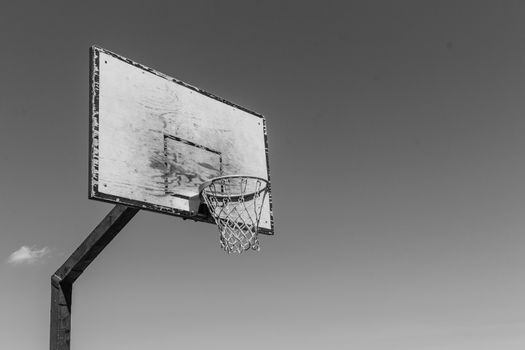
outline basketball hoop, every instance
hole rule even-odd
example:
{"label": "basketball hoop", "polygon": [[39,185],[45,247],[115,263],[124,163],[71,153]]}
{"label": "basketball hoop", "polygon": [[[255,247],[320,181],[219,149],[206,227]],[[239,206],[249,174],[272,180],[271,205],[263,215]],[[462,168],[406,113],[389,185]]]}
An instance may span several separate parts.
{"label": "basketball hoop", "polygon": [[263,205],[268,189],[268,181],[260,177],[241,175],[234,175],[232,176],[223,176],[212,179],[199,186],[199,191],[218,227],[220,232],[220,240],[222,248],[228,253],[241,253],[249,249],[259,251],[258,229]]}

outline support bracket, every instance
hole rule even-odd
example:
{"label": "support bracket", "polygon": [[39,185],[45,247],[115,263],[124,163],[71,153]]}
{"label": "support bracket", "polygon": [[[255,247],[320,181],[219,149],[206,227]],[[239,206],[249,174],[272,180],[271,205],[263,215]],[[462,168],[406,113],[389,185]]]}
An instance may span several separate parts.
{"label": "support bracket", "polygon": [[51,276],[51,296],[50,329],[50,350],[70,350],[72,289],[73,284],[89,265],[137,213],[139,209],[117,204],[105,217],[58,270]]}

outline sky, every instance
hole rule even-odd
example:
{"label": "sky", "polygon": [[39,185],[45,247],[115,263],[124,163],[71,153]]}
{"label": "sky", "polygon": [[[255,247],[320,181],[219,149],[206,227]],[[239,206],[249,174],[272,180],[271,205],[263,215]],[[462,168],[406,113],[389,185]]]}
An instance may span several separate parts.
{"label": "sky", "polygon": [[112,208],[111,204],[88,200],[88,128],[89,46],[96,44],[265,115],[267,122],[276,235],[261,237],[261,251],[229,256],[220,249],[217,227],[141,210],[75,283],[73,292],[72,349],[247,349],[472,350],[513,350],[525,348],[525,216],[524,155],[525,149],[525,3],[518,1],[216,1],[92,1],[5,2],[0,13],[0,121],[0,281],[0,349],[45,350],[49,341],[50,276]]}

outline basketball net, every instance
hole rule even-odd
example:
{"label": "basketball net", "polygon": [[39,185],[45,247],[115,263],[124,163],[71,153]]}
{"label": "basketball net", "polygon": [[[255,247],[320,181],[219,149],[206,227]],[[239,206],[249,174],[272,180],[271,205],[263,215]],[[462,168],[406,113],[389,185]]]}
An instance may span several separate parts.
{"label": "basketball net", "polygon": [[223,249],[228,253],[240,253],[250,249],[259,251],[260,247],[258,237],[258,230],[262,209],[266,195],[268,191],[268,181],[258,177],[239,175],[233,176],[224,176],[213,179],[205,183],[200,186],[200,193],[219,229],[220,233],[220,242]]}

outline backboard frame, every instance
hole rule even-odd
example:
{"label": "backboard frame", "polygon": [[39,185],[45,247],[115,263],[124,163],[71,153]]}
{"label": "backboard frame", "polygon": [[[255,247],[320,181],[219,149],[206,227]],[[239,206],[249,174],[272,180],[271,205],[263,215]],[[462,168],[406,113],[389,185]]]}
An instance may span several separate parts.
{"label": "backboard frame", "polygon": [[191,220],[210,223],[214,223],[213,219],[204,207],[196,214],[190,212],[152,203],[144,202],[128,198],[113,195],[99,191],[99,160],[99,112],[100,82],[100,54],[103,53],[137,68],[155,75],[170,82],[177,84],[232,107],[239,109],[261,119],[264,132],[264,144],[266,161],[267,179],[269,183],[268,196],[270,215],[270,229],[260,227],[258,233],[269,235],[274,235],[273,203],[272,202],[268,147],[267,130],[266,121],[263,115],[226,100],[213,94],[174,78],[117,54],[97,46],[91,46],[90,51],[89,128],[89,174],[88,178],[89,194],[89,198],[92,199],[115,204],[121,204],[136,208],[180,217]]}

